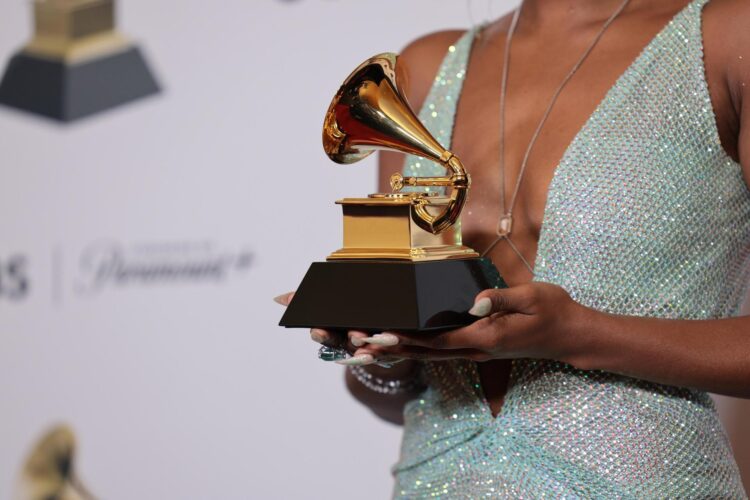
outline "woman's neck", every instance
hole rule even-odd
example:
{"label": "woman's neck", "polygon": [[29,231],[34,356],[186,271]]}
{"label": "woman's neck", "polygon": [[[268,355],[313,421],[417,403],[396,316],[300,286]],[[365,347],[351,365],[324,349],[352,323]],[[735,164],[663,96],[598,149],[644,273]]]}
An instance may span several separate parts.
{"label": "woman's neck", "polygon": [[[604,22],[626,0],[523,0],[519,29],[526,27],[535,29],[541,27],[566,25],[564,27],[576,27],[584,24]],[[627,9],[640,0],[631,0]]]}

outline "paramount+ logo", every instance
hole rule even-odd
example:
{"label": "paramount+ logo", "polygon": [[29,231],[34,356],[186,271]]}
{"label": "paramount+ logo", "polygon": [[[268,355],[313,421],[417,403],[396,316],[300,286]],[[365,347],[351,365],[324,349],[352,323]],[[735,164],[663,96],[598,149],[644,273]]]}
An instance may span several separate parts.
{"label": "paramount+ logo", "polygon": [[[245,244],[224,244],[210,240],[195,241],[122,243],[118,241],[98,241],[74,250],[59,245],[47,250],[35,251],[30,254],[18,251],[6,252],[0,251],[0,306],[24,303],[33,294],[43,301],[47,296],[56,306],[78,297],[89,297],[121,289],[164,288],[166,292],[173,287],[189,286],[218,285],[246,277],[254,265],[255,255]],[[49,273],[47,266],[35,267],[32,280],[31,255],[35,256],[33,261],[50,262]],[[49,258],[43,255],[49,251]]]}
{"label": "paramount+ logo", "polygon": [[75,291],[81,295],[97,294],[108,289],[198,284],[205,283],[220,283],[245,273],[251,268],[254,258],[253,253],[247,249],[226,247],[211,241],[192,241],[125,244],[120,242],[108,241],[94,243],[83,249],[79,256],[75,279]]}

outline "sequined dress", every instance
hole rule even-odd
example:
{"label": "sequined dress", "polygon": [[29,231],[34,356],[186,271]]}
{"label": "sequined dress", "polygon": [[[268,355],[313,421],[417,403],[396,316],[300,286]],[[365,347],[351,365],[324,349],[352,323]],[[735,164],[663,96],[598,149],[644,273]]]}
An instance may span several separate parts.
{"label": "sequined dress", "polygon": [[[617,314],[682,319],[710,319],[737,315],[746,289],[750,243],[750,197],[739,166],[721,147],[704,74],[701,11],[707,0],[693,0],[657,34],[611,88],[566,151],[552,178],[544,214],[533,279],[560,285],[585,306]],[[394,498],[669,498],[692,499],[747,498],[725,433],[710,398],[705,392],[650,383],[604,372],[584,372],[555,361],[515,360],[504,405],[496,418],[491,415],[474,362],[460,360],[425,364],[428,389],[405,407],[405,425],[400,459],[393,469],[395,480]],[[443,145],[450,147],[454,116],[476,31],[469,31],[449,50],[419,116]],[[422,159],[410,156],[403,171],[410,175],[439,175],[441,168]]]}

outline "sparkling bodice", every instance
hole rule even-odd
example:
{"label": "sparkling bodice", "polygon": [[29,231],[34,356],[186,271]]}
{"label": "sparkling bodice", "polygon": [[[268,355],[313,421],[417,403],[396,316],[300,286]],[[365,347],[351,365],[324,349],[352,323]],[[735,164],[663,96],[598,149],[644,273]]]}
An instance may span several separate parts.
{"label": "sparkling bodice", "polygon": [[[748,281],[750,240],[750,196],[739,166],[721,148],[704,72],[701,12],[706,0],[693,0],[662,29],[612,87],[565,152],[551,182],[538,247],[534,280],[559,284],[583,305],[617,314],[683,319],[721,318],[738,314]],[[482,393],[476,365],[468,361],[430,362],[424,367],[430,386],[419,398],[407,404],[401,458],[394,469],[396,497],[504,498],[746,498],[732,453],[710,397],[704,392],[655,384],[604,372],[584,372],[555,361],[515,360],[503,409],[493,418]],[[443,145],[450,147],[455,112],[475,34],[470,30],[449,50],[419,116]],[[410,175],[439,175],[442,168],[419,158],[409,157],[403,170]]]}

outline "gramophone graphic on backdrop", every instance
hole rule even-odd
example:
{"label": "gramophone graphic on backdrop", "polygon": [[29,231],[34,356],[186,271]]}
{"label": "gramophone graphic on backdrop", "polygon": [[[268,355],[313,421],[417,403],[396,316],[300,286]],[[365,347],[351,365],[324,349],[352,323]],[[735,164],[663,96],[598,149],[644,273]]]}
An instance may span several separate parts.
{"label": "gramophone graphic on backdrop", "polygon": [[14,496],[14,500],[96,500],[93,496],[76,476],[75,469],[76,439],[72,430],[64,425],[59,425],[46,432],[34,446],[23,467]]}
{"label": "gramophone graphic on backdrop", "polygon": [[[405,177],[396,172],[391,178],[392,193],[372,194],[365,198],[347,198],[336,202],[343,207],[343,247],[330,255],[326,262],[312,263],[280,322],[280,326],[302,328],[357,329],[369,332],[390,331],[430,331],[459,327],[476,320],[467,313],[480,290],[506,286],[492,263],[461,243],[460,229],[457,224],[468,195],[470,178],[459,158],[439,144],[410,108],[402,89],[398,57],[386,52],[367,60],[348,77],[334,98],[325,117],[323,136],[324,150],[333,161],[346,164],[361,160],[376,150],[391,150],[420,156],[443,165],[450,175],[442,177]],[[428,187],[451,189],[446,195],[430,192],[403,192],[404,187]]]}
{"label": "gramophone graphic on backdrop", "polygon": [[33,0],[35,34],[33,39],[11,58],[0,84],[0,103],[22,110],[67,122],[158,92],[159,88],[139,49],[115,30],[115,0]]}

